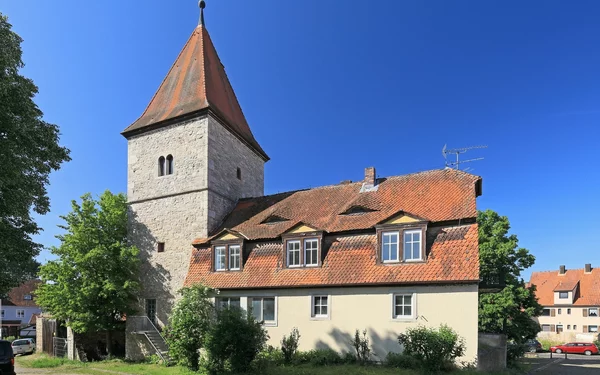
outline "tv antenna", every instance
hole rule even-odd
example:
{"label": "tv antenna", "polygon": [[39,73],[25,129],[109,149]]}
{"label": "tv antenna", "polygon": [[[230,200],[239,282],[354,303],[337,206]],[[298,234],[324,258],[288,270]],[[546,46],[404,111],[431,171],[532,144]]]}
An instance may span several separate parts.
{"label": "tv antenna", "polygon": [[[460,160],[460,155],[465,153],[470,150],[488,148],[484,145],[480,146],[464,147],[466,148],[447,149],[447,145],[444,145],[442,151],[445,161],[445,166],[449,168],[453,168],[459,170],[461,164],[482,160],[484,159],[483,157],[470,159],[466,160]],[[455,160],[449,160],[449,155],[455,155]]]}

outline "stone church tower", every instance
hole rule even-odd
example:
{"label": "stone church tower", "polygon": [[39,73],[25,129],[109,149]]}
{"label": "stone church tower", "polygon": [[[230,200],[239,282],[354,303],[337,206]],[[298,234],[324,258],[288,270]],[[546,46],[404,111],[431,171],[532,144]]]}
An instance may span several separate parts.
{"label": "stone church tower", "polygon": [[221,222],[240,198],[262,196],[264,187],[264,163],[270,160],[253,136],[207,30],[202,15],[199,23],[142,115],[122,133],[128,141],[128,162],[129,240],[140,249],[142,265],[140,271],[142,290],[140,297],[140,314],[144,313],[159,325],[165,325],[178,291],[183,285],[189,266],[193,239],[208,236]]}

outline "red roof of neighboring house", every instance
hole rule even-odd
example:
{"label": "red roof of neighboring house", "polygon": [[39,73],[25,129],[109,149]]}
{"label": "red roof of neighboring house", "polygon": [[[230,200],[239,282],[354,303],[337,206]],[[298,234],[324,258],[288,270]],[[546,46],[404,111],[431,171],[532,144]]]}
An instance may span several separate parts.
{"label": "red roof of neighboring house", "polygon": [[220,289],[267,288],[364,285],[450,283],[467,282],[479,282],[478,233],[476,224],[439,228],[428,235],[432,237],[432,245],[426,263],[380,264],[376,262],[376,245],[377,239],[375,234],[354,235],[350,234],[325,237],[324,249],[329,249],[321,267],[298,269],[290,269],[282,266],[282,255],[283,247],[281,242],[264,242],[251,245],[250,254],[241,272],[211,272],[211,248],[196,249],[193,253],[189,271],[185,282],[186,286],[200,283]]}
{"label": "red roof of neighboring house", "polygon": [[[536,295],[541,305],[546,306],[550,306],[554,305],[554,292],[560,289],[564,289],[579,282],[579,289],[578,298],[574,301],[573,305],[584,306],[600,306],[600,269],[592,269],[592,273],[585,273],[583,269],[575,269],[573,270],[567,270],[564,275],[559,275],[558,271],[533,272],[531,276],[530,283],[536,286]],[[567,287],[560,287],[561,284]]]}
{"label": "red roof of neighboring house", "polygon": [[[3,300],[2,304],[7,306],[9,305],[25,307],[37,307],[35,300],[35,291],[41,282],[40,280],[29,280],[21,285],[12,289],[8,294],[8,300]],[[25,297],[27,295],[33,296],[31,300],[26,300]]]}
{"label": "red roof of neighboring house", "polygon": [[[481,179],[477,176],[450,169],[445,169],[379,179],[376,190],[361,193],[362,183],[344,184],[241,200],[212,236],[225,231],[239,235],[247,240],[247,259],[241,272],[211,272],[210,238],[197,239],[185,285],[204,283],[212,287],[225,289],[394,284],[477,282],[479,278],[478,232],[476,223],[476,197],[479,193]],[[381,264],[376,261],[377,239],[375,226],[401,213],[419,218],[429,223],[427,234],[427,261],[423,263]],[[323,249],[325,256],[321,267],[301,269],[289,269],[282,265],[283,251],[281,235],[301,223],[324,232]]]}
{"label": "red roof of neighboring house", "polygon": [[206,109],[210,109],[215,113],[225,122],[226,127],[265,160],[270,159],[255,139],[246,120],[239,103],[207,30],[200,24],[193,32],[186,44],[142,115],[132,124],[122,132],[126,136],[155,128],[168,121],[187,115],[192,115]]}
{"label": "red roof of neighboring house", "polygon": [[[361,192],[362,182],[328,186],[255,198],[241,199],[219,228],[211,234],[214,236],[225,229],[230,229],[239,233],[249,240],[276,238],[300,223],[331,233],[372,228],[383,221],[402,212],[433,222],[449,221],[477,217],[476,196],[478,195],[476,183],[481,181],[480,177],[452,169],[442,169],[380,179],[376,191]],[[343,215],[347,210],[354,207],[363,207],[367,213]],[[198,246],[207,243],[211,238],[197,238],[193,243]],[[272,223],[264,223],[273,217],[285,220]]]}
{"label": "red roof of neighboring house", "polygon": [[565,292],[572,291],[579,284],[579,280],[567,280],[563,281],[560,281],[558,285],[554,288],[554,291],[558,292],[559,291],[567,291]]}

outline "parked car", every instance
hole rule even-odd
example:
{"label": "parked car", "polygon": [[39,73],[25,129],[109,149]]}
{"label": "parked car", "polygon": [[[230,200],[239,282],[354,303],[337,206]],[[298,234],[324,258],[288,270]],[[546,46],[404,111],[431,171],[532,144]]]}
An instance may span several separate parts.
{"label": "parked car", "polygon": [[35,346],[33,339],[28,338],[26,339],[18,339],[12,342],[12,347],[14,355],[19,354],[31,354],[34,352]]}
{"label": "parked car", "polygon": [[534,339],[530,339],[525,342],[526,350],[526,351],[531,353],[535,353],[542,350],[542,345],[538,340]]}
{"label": "parked car", "polygon": [[5,375],[16,375],[14,368],[14,355],[10,341],[0,340],[0,374]]}
{"label": "parked car", "polygon": [[574,343],[569,343],[550,347],[551,352],[559,354],[562,353],[572,353],[589,355],[596,354],[599,352],[598,348],[595,344],[591,343],[587,343],[573,342]]}

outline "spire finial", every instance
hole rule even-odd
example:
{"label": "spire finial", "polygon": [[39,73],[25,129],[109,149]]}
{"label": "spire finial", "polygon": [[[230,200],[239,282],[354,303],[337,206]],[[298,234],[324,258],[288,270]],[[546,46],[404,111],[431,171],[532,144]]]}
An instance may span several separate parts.
{"label": "spire finial", "polygon": [[204,26],[205,22],[204,21],[204,14],[203,12],[206,5],[204,0],[200,0],[199,2],[199,6],[201,10],[200,15],[199,25],[200,25]]}

